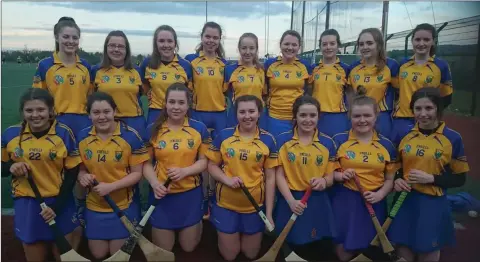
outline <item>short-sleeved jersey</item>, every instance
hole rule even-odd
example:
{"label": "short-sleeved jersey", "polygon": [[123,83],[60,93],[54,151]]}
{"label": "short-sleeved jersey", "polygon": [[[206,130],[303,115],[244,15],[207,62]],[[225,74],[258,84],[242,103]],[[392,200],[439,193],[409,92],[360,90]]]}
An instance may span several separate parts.
{"label": "short-sleeved jersey", "polygon": [[365,64],[363,60],[357,61],[350,66],[350,71],[348,79],[348,84],[356,91],[359,85],[361,85],[365,87],[367,91],[366,95],[371,97],[376,100],[381,111],[388,111],[393,110],[393,95],[389,96],[387,92],[391,91],[388,87],[396,87],[398,84],[398,74],[399,64],[394,60],[387,57],[386,65],[380,73],[376,73],[377,65],[370,66]]}
{"label": "short-sleeved jersey", "polygon": [[346,64],[341,62],[338,57],[334,65],[325,65],[322,60],[317,64],[312,65],[312,72],[309,78],[309,84],[312,84],[313,89],[312,92],[312,96],[320,102],[322,112],[328,112],[335,113],[347,111],[346,102],[345,89],[349,72],[349,66]]}
{"label": "short-sleeved jersey", "polygon": [[78,57],[75,65],[66,67],[61,61],[56,52],[51,56],[41,60],[38,64],[36,72],[33,79],[33,88],[40,88],[48,90],[55,100],[55,111],[60,114],[66,113],[83,114],[87,114],[86,107],[87,96],[92,92],[93,87],[90,81],[90,66],[85,60]]}
{"label": "short-sleeved jersey", "polygon": [[291,190],[304,191],[310,184],[310,179],[317,177],[322,177],[333,172],[337,168],[336,161],[336,147],[334,141],[328,136],[320,132],[316,131],[313,137],[312,143],[305,145],[300,142],[297,129],[280,134],[277,138],[278,148],[279,148],[278,159],[279,166],[283,167],[288,185]]}
{"label": "short-sleeved jersey", "polygon": [[191,88],[192,74],[192,67],[188,61],[176,55],[171,62],[166,65],[161,62],[157,70],[149,67],[151,57],[145,58],[140,67],[140,74],[145,87],[144,89],[148,96],[149,104],[149,108],[159,109],[163,109],[165,105],[165,97],[167,88],[174,83],[182,83]]}
{"label": "short-sleeved jersey", "polygon": [[[94,126],[83,129],[79,134],[78,141],[79,145],[78,147],[82,161],[89,173],[94,174],[98,182],[112,183],[126,177],[130,172],[130,168],[149,160],[149,154],[142,140],[136,130],[118,121],[116,129],[110,138],[106,140],[102,140],[97,134]],[[111,197],[121,210],[127,208],[132,200],[133,194],[133,186],[110,192]],[[87,207],[91,210],[99,212],[111,212],[112,210],[104,198],[93,192],[90,192],[87,197]]]}
{"label": "short-sleeved jersey", "polygon": [[[350,168],[354,169],[360,181],[360,184],[364,187],[365,191],[371,191],[379,189],[384,184],[385,178],[385,174],[394,174],[398,168],[396,150],[392,142],[383,136],[375,132],[370,143],[365,143],[357,139],[353,131],[351,130],[348,132],[338,134],[333,137],[335,143],[338,147],[337,154],[337,160],[341,168],[345,170]],[[353,179],[344,182],[344,184],[347,188],[358,191]]]}
{"label": "short-sleeved jersey", "polygon": [[[398,142],[399,160],[403,170],[403,178],[408,180],[410,170],[415,169],[420,170],[433,175],[439,175],[445,170],[449,170],[454,174],[458,174],[468,172],[469,168],[465,154],[461,135],[453,130],[445,126],[443,121],[436,132],[428,136],[421,133],[418,128],[418,124],[411,129],[400,133],[393,141]],[[429,184],[412,184],[413,189],[426,194],[437,196],[445,195],[445,191],[440,187]]]}
{"label": "short-sleeved jersey", "polygon": [[198,53],[188,55],[184,58],[190,62],[193,70],[193,91],[194,101],[193,109],[200,111],[207,111],[214,112],[223,111],[226,109],[225,94],[226,90],[224,86],[225,67],[228,62],[224,59],[219,57],[211,58],[205,57],[203,50]]}
{"label": "short-sleeved jersey", "polygon": [[425,87],[435,87],[440,88],[440,92],[442,96],[447,96],[453,94],[452,79],[448,63],[445,61],[435,57],[430,57],[425,64],[416,64],[414,56],[401,62],[400,66],[398,83],[399,93],[399,98],[395,108],[394,117],[413,117],[413,113],[410,109],[410,103],[414,92],[419,89]]}
{"label": "short-sleeved jersey", "polygon": [[91,80],[94,86],[95,91],[99,91],[107,93],[111,95],[117,105],[117,112],[116,116],[121,117],[134,117],[143,115],[143,112],[140,99],[141,95],[141,86],[142,84],[138,67],[130,69],[126,69],[123,67],[110,66],[109,68],[102,68],[98,64],[91,69]]}
{"label": "short-sleeved jersey", "polygon": [[[207,158],[216,164],[221,165],[226,176],[231,177],[237,176],[241,178],[245,186],[249,191],[259,206],[263,205],[265,198],[265,176],[264,169],[277,167],[278,163],[277,159],[278,155],[274,137],[269,133],[259,128],[254,138],[248,139],[241,137],[237,127],[223,129],[215,138],[206,154]],[[216,190],[216,200],[219,206],[228,209],[241,213],[250,213],[256,211],[241,189],[233,189],[222,183],[217,183]]]}
{"label": "short-sleeved jersey", "polygon": [[[154,153],[155,163],[155,169],[158,179],[164,182],[167,178],[167,168],[175,167],[184,168],[193,165],[198,159],[200,155],[205,155],[211,143],[211,138],[207,128],[203,123],[195,120],[186,118],[181,129],[177,130],[173,130],[169,128],[167,122],[163,123],[156,135],[152,135],[153,123],[147,127],[148,137],[150,137],[150,143]],[[170,190],[171,193],[176,193],[188,191],[201,185],[200,173],[187,177],[177,182],[171,183]]]}
{"label": "short-sleeved jersey", "polygon": [[264,65],[267,79],[268,98],[267,105],[269,109],[269,115],[277,119],[286,120],[290,120],[293,118],[292,111],[292,107],[295,100],[299,97],[304,94],[306,81],[309,78],[311,66],[305,61],[297,58],[291,63],[284,63],[281,56],[267,60]]}
{"label": "short-sleeved jersey", "polygon": [[265,75],[263,68],[257,68],[254,66],[250,67],[244,66],[240,62],[226,66],[225,71],[225,90],[230,90],[231,100],[233,103],[239,97],[243,95],[254,95],[263,101],[262,96],[266,94],[266,90]]}
{"label": "short-sleeved jersey", "polygon": [[[37,185],[42,196],[47,197],[57,196],[63,181],[63,170],[76,167],[81,161],[74,136],[69,127],[55,121],[50,128],[47,134],[39,138],[35,137],[27,124],[23,132],[21,125],[8,127],[4,132],[1,140],[2,150],[2,162],[12,161],[17,163],[22,162],[27,163],[31,168],[31,173]],[[35,196],[26,178],[13,176],[12,179],[12,197],[34,197]]]}

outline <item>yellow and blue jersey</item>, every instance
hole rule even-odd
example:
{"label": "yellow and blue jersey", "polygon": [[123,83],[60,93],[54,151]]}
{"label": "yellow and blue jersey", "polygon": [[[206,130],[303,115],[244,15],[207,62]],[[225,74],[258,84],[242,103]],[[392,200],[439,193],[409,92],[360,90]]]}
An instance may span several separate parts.
{"label": "yellow and blue jersey", "polygon": [[123,67],[110,66],[109,68],[102,68],[98,65],[91,68],[91,80],[94,86],[95,91],[99,91],[107,93],[112,96],[117,106],[117,111],[116,116],[121,117],[134,117],[143,115],[142,105],[140,100],[141,94],[141,87],[142,83],[138,67],[133,68],[128,70]]}
{"label": "yellow and blue jersey", "polygon": [[[256,135],[250,139],[241,137],[237,127],[227,128],[221,131],[215,138],[206,154],[208,159],[218,165],[221,165],[225,175],[231,178],[237,176],[241,178],[245,186],[259,205],[262,206],[265,199],[265,176],[264,169],[278,166],[277,156],[278,156],[275,139],[271,134],[261,129],[257,129]],[[241,189],[233,189],[222,183],[217,183],[216,188],[216,198],[217,204],[221,207],[241,213],[251,213],[256,211]]]}
{"label": "yellow and blue jersey", "polygon": [[[453,174],[459,174],[468,172],[469,168],[465,154],[461,135],[455,131],[449,128],[442,122],[438,129],[432,135],[426,136],[420,132],[417,124],[410,130],[406,130],[393,140],[398,143],[399,159],[399,163],[403,169],[403,178],[408,180],[410,170],[415,169],[420,170],[433,175],[439,175],[445,170],[451,170]],[[412,188],[422,193],[435,196],[442,196],[446,192],[441,188],[431,184],[412,184]]]}
{"label": "yellow and blue jersey", "polygon": [[[398,168],[397,161],[397,154],[396,149],[391,141],[383,136],[375,132],[371,142],[365,143],[356,138],[355,134],[351,130],[348,132],[337,134],[333,138],[338,148],[336,155],[339,167],[344,170],[349,169],[354,169],[360,181],[360,184],[364,187],[365,191],[374,191],[383,186],[385,179],[385,174],[394,174]],[[358,191],[353,179],[344,182],[344,186],[354,191]]]}
{"label": "yellow and blue jersey", "polygon": [[193,70],[193,83],[192,87],[193,93],[193,109],[200,111],[217,112],[226,110],[225,94],[226,90],[224,86],[226,60],[217,56],[216,58],[211,59],[205,56],[203,51],[198,52],[200,53],[186,55],[185,59],[190,62]]}
{"label": "yellow and blue jersey", "polygon": [[[138,133],[132,128],[118,121],[115,131],[109,139],[103,140],[98,136],[94,126],[82,130],[79,135],[78,140],[78,147],[82,161],[89,173],[96,176],[97,181],[107,183],[112,183],[121,179],[128,175],[130,171],[130,167],[138,165],[149,160],[149,156],[148,151]],[[113,191],[109,194],[120,209],[124,209],[128,207],[132,200],[134,186]],[[112,210],[104,198],[95,193],[89,193],[87,196],[87,207],[91,210],[99,212],[111,212]]]}
{"label": "yellow and blue jersey", "polygon": [[295,100],[304,94],[306,83],[309,77],[311,67],[306,61],[296,58],[293,62],[288,64],[283,62],[281,56],[267,60],[264,65],[266,74],[268,95],[267,105],[269,109],[269,115],[274,118],[282,120],[290,120],[293,118],[292,111],[292,107]]}
{"label": "yellow and blue jersey", "polygon": [[[45,136],[37,138],[33,135],[28,123],[22,133],[22,125],[12,126],[6,129],[3,134],[1,143],[2,147],[2,162],[6,162],[10,161],[27,163],[31,169],[31,173],[39,189],[40,193],[43,197],[52,197],[58,195],[63,179],[63,170],[76,167],[81,161],[74,136],[69,127],[55,121],[50,128]],[[26,177],[20,177],[12,176],[12,197],[35,197]]]}
{"label": "yellow and blue jersey", "polygon": [[149,102],[149,108],[158,109],[163,109],[165,105],[165,97],[167,88],[174,83],[182,83],[191,88],[192,76],[192,67],[188,61],[176,55],[171,62],[166,65],[160,62],[159,67],[155,69],[149,67],[150,57],[145,58],[140,67],[140,75],[144,84],[144,92],[147,94]]}
{"label": "yellow and blue jersey", "polygon": [[[160,181],[166,181],[167,177],[167,168],[176,167],[183,168],[191,166],[198,160],[200,156],[205,154],[211,143],[211,137],[205,125],[201,122],[189,118],[185,118],[183,126],[180,130],[173,130],[169,128],[166,122],[162,124],[156,136],[151,136],[153,123],[147,128],[150,139],[150,145],[153,150],[155,162],[155,169],[157,177]],[[176,182],[170,184],[170,193],[176,193],[188,191],[201,185],[201,178],[199,173],[185,178]]]}
{"label": "yellow and blue jersey", "polygon": [[361,85],[365,87],[367,91],[366,95],[375,99],[381,111],[391,111],[393,108],[393,103],[394,97],[392,88],[398,87],[398,75],[399,65],[394,59],[387,58],[386,64],[381,72],[377,73],[377,66],[375,65],[370,66],[365,64],[363,60],[358,60],[350,66],[350,71],[348,79],[348,84],[356,91],[359,85]]}
{"label": "yellow and blue jersey", "polygon": [[263,95],[266,95],[266,89],[265,74],[263,68],[258,68],[254,66],[250,67],[244,66],[239,62],[226,66],[225,71],[225,83],[224,90],[230,91],[231,100],[234,104],[236,98],[245,95],[253,95],[257,97],[261,100]]}
{"label": "yellow and blue jersey", "polygon": [[280,134],[277,138],[278,146],[279,150],[278,155],[278,164],[283,167],[287,183],[290,189],[296,191],[305,191],[310,185],[310,179],[317,177],[323,177],[331,173],[337,168],[336,159],[336,146],[332,138],[320,132],[316,131],[313,137],[312,143],[305,145],[300,142],[297,129],[296,127],[294,130]]}
{"label": "yellow and blue jersey", "polygon": [[309,80],[309,84],[312,84],[312,96],[318,100],[321,106],[321,111],[324,112],[334,113],[345,112],[347,111],[345,89],[349,73],[349,66],[341,61],[338,57],[334,65],[325,65],[322,60],[317,64],[312,65],[312,71]]}
{"label": "yellow and blue jersey", "polygon": [[425,64],[416,64],[414,56],[413,56],[401,62],[399,72],[398,88],[399,92],[399,98],[395,108],[394,117],[413,117],[413,113],[410,109],[410,103],[414,92],[423,87],[435,87],[440,88],[441,97],[444,97],[453,94],[452,79],[448,63],[445,61],[435,57],[430,57]]}
{"label": "yellow and blue jersey", "polygon": [[60,114],[66,113],[79,114],[87,114],[86,107],[87,96],[94,90],[90,80],[90,66],[86,60],[76,57],[76,64],[72,66],[67,66],[63,64],[58,56],[58,53],[53,53],[53,55],[40,61],[33,79],[33,88],[40,88],[48,90],[55,100],[55,111]]}

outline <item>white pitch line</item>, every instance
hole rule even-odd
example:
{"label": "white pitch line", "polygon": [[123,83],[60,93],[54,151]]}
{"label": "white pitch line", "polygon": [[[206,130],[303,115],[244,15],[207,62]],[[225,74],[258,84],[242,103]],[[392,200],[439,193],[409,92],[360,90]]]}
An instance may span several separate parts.
{"label": "white pitch line", "polygon": [[31,85],[20,85],[16,86],[3,86],[0,88],[5,89],[15,88],[22,87],[31,87]]}

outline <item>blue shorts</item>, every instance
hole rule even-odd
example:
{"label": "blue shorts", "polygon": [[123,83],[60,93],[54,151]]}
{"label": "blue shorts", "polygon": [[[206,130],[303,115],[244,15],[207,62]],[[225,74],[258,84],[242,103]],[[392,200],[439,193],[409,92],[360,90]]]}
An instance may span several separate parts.
{"label": "blue shorts", "polygon": [[[203,191],[201,185],[195,188],[185,192],[168,194],[163,198],[159,202],[152,214],[150,220],[152,227],[159,229],[174,230],[178,230],[195,225],[202,221],[203,215],[202,201],[203,199]],[[155,199],[154,197],[153,190],[150,190],[149,201],[149,207]]]}
{"label": "blue shorts", "polygon": [[[332,207],[327,192],[323,191],[312,191],[312,194],[307,203],[307,207],[302,215],[298,217],[286,239],[287,243],[295,245],[301,245],[305,244],[326,238],[335,238],[335,227]],[[277,235],[280,234],[292,215],[293,214],[287,202],[281,193],[278,191],[276,205],[274,211],[275,231]],[[301,191],[291,191],[294,198],[300,200],[306,192]]]}
{"label": "blue shorts", "polygon": [[265,228],[265,224],[257,212],[249,213],[241,213],[221,207],[216,203],[213,203],[210,218],[211,223],[216,227],[217,231],[228,234],[232,234],[237,233],[249,235],[255,234],[260,232],[264,232]]}
{"label": "blue shorts", "polygon": [[[40,241],[53,241],[54,237],[53,233],[49,226],[40,215],[41,209],[40,205],[35,198],[29,197],[20,197],[14,199],[14,208],[15,214],[14,218],[15,232],[16,235],[23,243],[30,244]],[[79,226],[76,213],[76,207],[74,199],[71,197],[60,214],[56,214],[55,222],[57,226],[64,235],[71,233],[76,228]],[[55,202],[56,197],[45,197],[45,202],[48,206],[52,206]]]}
{"label": "blue shorts", "polygon": [[407,196],[399,210],[387,233],[389,240],[393,243],[406,246],[416,253],[427,253],[439,250],[446,246],[455,244],[455,232],[451,213],[449,207],[449,203],[446,195],[440,196],[433,196],[425,194],[412,190]]}
{"label": "blue shorts", "polygon": [[138,116],[136,117],[120,117],[119,119],[126,123],[129,126],[135,129],[139,134],[144,142],[148,142],[149,140],[148,136],[147,138],[146,125],[146,121],[144,116]]}
{"label": "blue shorts", "polygon": [[[338,235],[333,241],[338,244],[343,244],[345,250],[352,251],[367,248],[372,239],[376,236],[376,231],[363,199],[359,192],[351,190],[343,186],[337,188],[334,199],[332,201],[336,225],[336,228]],[[381,225],[383,225],[387,215],[387,203],[385,198],[381,201],[372,205],[376,215]]]}
{"label": "blue shorts", "polygon": [[274,118],[269,115],[268,114],[267,127],[267,131],[275,137],[282,133],[290,131],[293,129],[293,121],[291,120],[282,120]]}
{"label": "blue shorts", "polygon": [[383,111],[378,114],[375,128],[378,133],[389,139],[391,139],[392,129],[392,115],[391,117],[392,112],[390,111]]}
{"label": "blue shorts", "polygon": [[209,112],[192,110],[191,113],[191,118],[204,123],[208,129],[213,129],[212,135],[212,139],[214,139],[216,134],[227,127],[227,111],[215,112]]}
{"label": "blue shorts", "polygon": [[153,123],[155,122],[155,121],[160,115],[162,111],[162,109],[158,109],[150,108],[148,110],[148,114],[147,119],[146,126],[148,126]]}
{"label": "blue shorts", "polygon": [[92,125],[92,123],[88,115],[78,114],[67,113],[63,114],[60,114],[56,117],[57,121],[63,124],[64,124],[70,128],[76,137],[77,137],[79,132],[83,129],[88,127]]}
{"label": "blue shorts", "polygon": [[331,137],[337,134],[349,131],[351,128],[351,123],[346,112],[342,113],[337,113],[321,112],[320,117],[318,123],[318,130],[323,133]]}
{"label": "blue shorts", "polygon": [[[85,234],[87,239],[92,240],[108,240],[123,239],[127,238],[131,235],[115,212],[99,212],[91,210],[87,208],[84,215],[86,224],[85,229]],[[140,219],[140,205],[133,200],[127,209],[122,210],[126,216],[135,227],[139,223]]]}
{"label": "blue shorts", "polygon": [[[238,119],[235,111],[235,107],[232,107],[231,110],[228,111],[227,120],[227,127],[233,127],[237,125],[238,123]],[[266,130],[267,130],[268,126],[267,127],[268,117],[267,109],[265,108],[264,108],[260,115],[260,117],[258,121],[258,124],[259,128]]]}

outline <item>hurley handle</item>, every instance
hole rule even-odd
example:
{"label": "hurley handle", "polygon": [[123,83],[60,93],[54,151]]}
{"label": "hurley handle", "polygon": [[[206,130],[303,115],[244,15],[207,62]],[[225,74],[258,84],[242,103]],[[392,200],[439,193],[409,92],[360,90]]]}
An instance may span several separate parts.
{"label": "hurley handle", "polygon": [[[360,183],[360,181],[357,175],[355,173],[354,177],[353,175],[354,181],[362,197],[363,199],[364,197],[364,190]],[[369,214],[372,216],[376,215],[375,214],[374,210],[372,206],[368,201],[364,201],[368,210]]]}
{"label": "hurley handle", "polygon": [[309,197],[310,197],[312,192],[312,188],[310,187],[309,186],[306,190],[305,194],[304,195],[300,201],[304,204],[306,204],[308,201]]}

